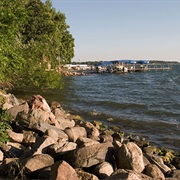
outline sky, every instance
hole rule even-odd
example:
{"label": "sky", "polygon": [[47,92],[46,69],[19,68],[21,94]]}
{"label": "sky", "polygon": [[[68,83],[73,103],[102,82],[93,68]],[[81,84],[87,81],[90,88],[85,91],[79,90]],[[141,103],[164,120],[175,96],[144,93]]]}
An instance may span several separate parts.
{"label": "sky", "polygon": [[102,61],[122,59],[145,60],[165,60],[180,61],[180,0],[51,0],[53,8],[65,14],[66,18],[66,23],[70,26],[69,30],[75,40],[75,57],[71,60],[76,62],[95,61]]}

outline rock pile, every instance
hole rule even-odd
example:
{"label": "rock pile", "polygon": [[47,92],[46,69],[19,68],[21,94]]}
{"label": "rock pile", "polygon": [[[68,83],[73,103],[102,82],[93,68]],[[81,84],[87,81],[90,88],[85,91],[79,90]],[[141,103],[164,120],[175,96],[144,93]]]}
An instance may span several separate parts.
{"label": "rock pile", "polygon": [[98,123],[85,121],[76,116],[68,114],[62,109],[60,104],[54,101],[49,105],[43,97],[39,95],[34,95],[26,101],[21,103],[13,96],[8,95],[7,98],[11,97],[11,101],[6,99],[5,103],[6,103],[7,112],[13,116],[12,129],[8,129],[7,131],[10,138],[10,142],[2,144],[0,152],[0,178],[5,179],[35,179],[68,180],[96,180],[100,179],[111,180],[120,179],[135,180],[147,179],[145,180],[156,179],[168,179],[166,180],[180,179],[180,172],[179,167],[180,165],[179,156],[174,157],[174,164],[165,164],[163,160],[147,142],[142,141],[130,138],[123,138],[119,132],[101,128]]}

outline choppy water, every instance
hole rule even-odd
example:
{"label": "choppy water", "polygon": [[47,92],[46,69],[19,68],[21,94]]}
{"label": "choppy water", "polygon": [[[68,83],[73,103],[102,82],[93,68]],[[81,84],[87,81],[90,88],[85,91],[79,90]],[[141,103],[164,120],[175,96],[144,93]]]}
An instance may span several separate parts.
{"label": "choppy water", "polygon": [[[173,71],[161,71],[139,72],[124,74],[92,74],[87,76],[69,77],[65,78],[65,90],[42,93],[44,97],[50,100],[56,100],[60,102],[65,109],[82,116],[88,120],[99,120],[108,125],[113,126],[118,126],[128,134],[139,135],[144,137],[154,145],[170,148],[180,152],[180,65],[173,66]],[[107,120],[111,119],[111,121]]]}

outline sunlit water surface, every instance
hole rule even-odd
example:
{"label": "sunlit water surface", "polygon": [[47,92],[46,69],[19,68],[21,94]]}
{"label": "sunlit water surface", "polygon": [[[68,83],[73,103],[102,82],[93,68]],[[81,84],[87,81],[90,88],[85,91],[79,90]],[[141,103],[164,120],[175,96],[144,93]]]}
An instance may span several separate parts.
{"label": "sunlit water surface", "polygon": [[92,121],[93,120],[98,120],[110,126],[118,126],[128,134],[137,135],[144,137],[154,145],[165,147],[180,151],[180,75],[180,65],[175,65],[171,71],[160,71],[138,72],[123,74],[92,74],[87,76],[65,77],[65,88],[62,90],[43,92],[38,92],[34,90],[30,92],[14,91],[14,93],[17,97],[26,98],[31,95],[39,93],[45,97],[49,101],[55,100],[60,102],[64,109],[68,110],[72,113],[81,115],[85,119]]}

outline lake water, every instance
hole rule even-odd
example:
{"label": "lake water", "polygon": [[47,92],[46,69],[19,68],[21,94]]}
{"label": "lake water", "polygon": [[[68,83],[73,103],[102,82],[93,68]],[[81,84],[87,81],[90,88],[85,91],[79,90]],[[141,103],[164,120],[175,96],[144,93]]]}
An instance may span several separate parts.
{"label": "lake water", "polygon": [[[180,152],[180,65],[174,65],[172,71],[159,71],[137,72],[122,74],[93,74],[86,76],[65,77],[65,88],[61,90],[46,92],[29,92],[29,94],[25,93],[27,95],[40,93],[42,95],[49,101],[56,100],[60,102],[64,109],[69,111],[74,114],[77,114],[89,121],[98,120],[109,126],[118,126],[127,134],[138,135],[146,138],[153,145],[169,148]],[[18,91],[14,91],[15,95],[23,97],[23,93]]]}

